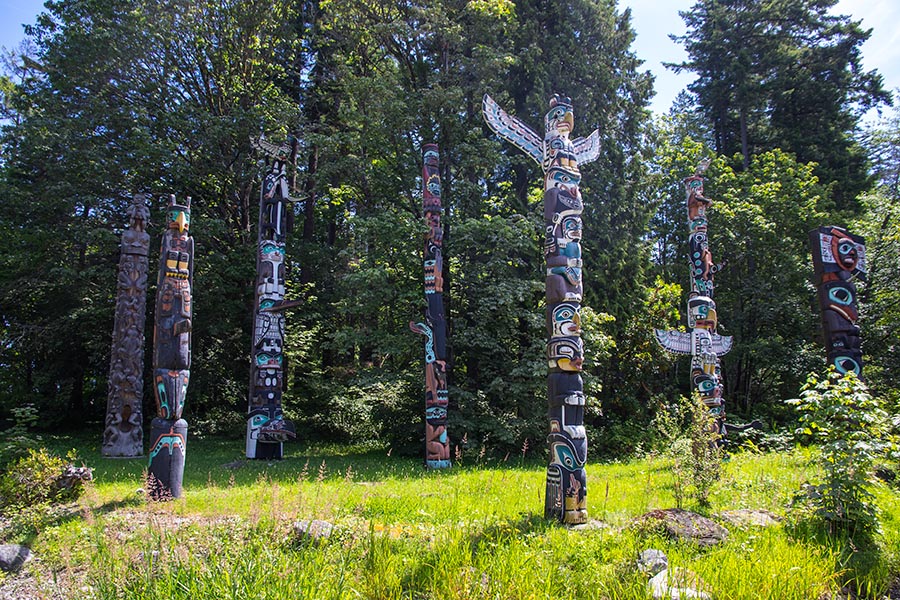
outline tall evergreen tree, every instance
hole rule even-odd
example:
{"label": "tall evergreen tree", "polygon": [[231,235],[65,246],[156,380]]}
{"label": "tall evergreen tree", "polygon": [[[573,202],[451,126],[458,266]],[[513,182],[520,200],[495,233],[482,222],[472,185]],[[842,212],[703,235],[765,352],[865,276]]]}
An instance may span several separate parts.
{"label": "tall evergreen tree", "polygon": [[856,210],[855,197],[871,185],[863,153],[851,137],[864,111],[891,102],[891,95],[883,88],[881,76],[875,71],[863,71],[860,49],[872,32],[847,16],[829,14],[838,0],[802,0],[784,3],[755,0],[698,0],[691,9],[680,13],[688,26],[686,35],[672,37],[684,45],[690,59],[670,66],[677,71],[687,70],[698,74],[697,80],[688,86],[713,125],[716,153],[727,155],[742,153],[744,169],[748,169],[752,154],[778,148],[792,152],[801,163],[817,162],[816,173],[824,184],[834,183],[831,195],[837,209]]}

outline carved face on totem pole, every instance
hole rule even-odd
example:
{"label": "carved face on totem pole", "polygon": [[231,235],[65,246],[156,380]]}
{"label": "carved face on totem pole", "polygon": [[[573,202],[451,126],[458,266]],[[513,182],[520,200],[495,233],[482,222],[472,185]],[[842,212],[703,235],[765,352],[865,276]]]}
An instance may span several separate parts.
{"label": "carved face on totem pole", "polygon": [[866,261],[864,239],[838,227],[822,227],[809,233],[813,254],[813,262],[818,290],[818,295],[828,361],[841,373],[852,371],[861,376],[863,362],[862,358],[860,330],[857,324],[858,318],[857,289],[853,279],[866,280]]}

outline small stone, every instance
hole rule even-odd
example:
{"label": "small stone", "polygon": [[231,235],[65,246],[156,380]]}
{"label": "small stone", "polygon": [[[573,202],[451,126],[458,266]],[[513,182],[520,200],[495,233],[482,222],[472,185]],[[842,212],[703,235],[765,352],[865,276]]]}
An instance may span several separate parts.
{"label": "small stone", "polygon": [[641,552],[638,559],[638,566],[639,570],[652,576],[656,575],[662,571],[668,568],[668,561],[667,557],[662,551],[655,549],[648,549]]}
{"label": "small stone", "polygon": [[609,525],[601,521],[594,519],[589,519],[587,522],[580,524],[569,526],[568,529],[575,531],[584,531],[599,530],[608,529]]}
{"label": "small stone", "polygon": [[320,520],[304,520],[293,523],[294,532],[297,538],[302,541],[307,540],[311,541],[315,543],[328,538],[332,535],[334,529],[334,525],[326,521]]}
{"label": "small stone", "polygon": [[770,511],[759,509],[736,509],[722,512],[717,515],[720,519],[737,526],[750,526],[767,527],[776,525],[783,519]]}
{"label": "small stone", "polygon": [[637,524],[652,524],[656,522],[661,525],[667,535],[680,540],[690,540],[703,547],[710,547],[715,545],[727,538],[728,532],[724,527],[701,515],[686,510],[685,509],[669,509],[653,510],[636,519]]}
{"label": "small stone", "polygon": [[17,572],[27,562],[33,557],[32,552],[27,547],[15,544],[4,544],[0,546],[0,570],[7,572]]}
{"label": "small stone", "polygon": [[654,600],[680,600],[686,598],[711,599],[710,595],[702,590],[708,586],[693,572],[685,569],[676,568],[672,569],[664,569],[648,581],[648,587]]}

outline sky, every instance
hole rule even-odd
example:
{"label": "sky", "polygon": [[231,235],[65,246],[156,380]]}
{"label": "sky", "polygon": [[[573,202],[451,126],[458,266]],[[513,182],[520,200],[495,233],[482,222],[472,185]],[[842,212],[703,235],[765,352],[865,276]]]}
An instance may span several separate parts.
{"label": "sky", "polygon": [[[685,33],[684,22],[678,14],[678,10],[688,10],[692,5],[694,0],[618,0],[619,10],[630,7],[632,11],[632,23],[637,35],[633,49],[639,58],[645,61],[644,68],[654,73],[656,94],[650,107],[657,115],[667,112],[678,93],[694,79],[691,73],[677,74],[661,66],[663,62],[681,62],[687,58],[681,46],[670,40],[668,34],[681,35]],[[874,29],[871,36],[862,49],[863,63],[866,70],[876,69],[883,75],[885,87],[891,91],[900,89],[900,0],[840,0],[833,11],[837,14],[845,14],[862,21],[863,27]],[[37,16],[43,9],[43,0],[0,0],[0,45],[8,49],[15,48],[24,37],[22,24],[33,24]]]}

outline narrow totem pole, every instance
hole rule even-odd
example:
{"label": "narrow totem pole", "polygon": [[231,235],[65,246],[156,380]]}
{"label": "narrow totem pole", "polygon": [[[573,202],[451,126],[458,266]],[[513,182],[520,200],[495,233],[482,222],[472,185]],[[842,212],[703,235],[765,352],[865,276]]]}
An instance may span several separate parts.
{"label": "narrow totem pole", "polygon": [[820,307],[828,364],[834,366],[842,374],[852,370],[858,377],[862,375],[863,362],[861,348],[860,328],[857,324],[858,318],[857,291],[854,280],[866,281],[865,239],[839,227],[827,226],[814,230],[809,233],[818,298]]}
{"label": "narrow totem pole", "polygon": [[434,469],[447,468],[451,466],[447,425],[448,399],[446,361],[446,324],[443,305],[441,201],[441,185],[439,171],[439,153],[437,144],[426,144],[423,148],[424,153],[423,180],[423,211],[428,229],[425,239],[423,260],[424,264],[425,295],[427,304],[425,323],[410,322],[410,329],[426,337],[425,346],[425,404],[426,408],[425,437],[425,463],[427,468]]}
{"label": "narrow totem pole", "polygon": [[691,275],[691,289],[687,304],[687,319],[690,332],[655,330],[657,340],[667,351],[677,354],[691,355],[691,380],[693,389],[709,409],[719,433],[724,435],[725,410],[719,357],[730,351],[733,344],[732,336],[722,336],[717,333],[717,312],[713,297],[714,291],[713,276],[723,266],[714,264],[708,245],[707,222],[706,211],[712,201],[703,196],[703,173],[709,165],[708,159],[699,165],[694,175],[684,180],[689,232],[689,259]]}
{"label": "narrow totem pole", "polygon": [[261,137],[251,140],[252,146],[269,158],[268,170],[264,178],[260,194],[259,227],[257,249],[257,273],[251,358],[251,376],[249,390],[249,405],[246,435],[246,457],[254,459],[281,459],[283,455],[283,442],[295,438],[294,425],[283,417],[282,402],[285,362],[283,351],[285,324],[284,310],[298,303],[285,301],[285,240],[293,225],[293,213],[290,207],[291,198],[288,192],[287,166],[296,155],[297,144],[274,145]]}
{"label": "narrow totem pole", "polygon": [[557,95],[550,100],[550,109],[545,118],[544,139],[518,119],[507,114],[486,94],[483,101],[484,118],[491,129],[536,161],[544,172],[544,211],[546,234],[544,248],[546,263],[546,321],[547,325],[548,393],[550,428],[548,439],[550,454],[546,483],[545,516],[566,524],[584,523],[587,519],[585,466],[587,454],[587,442],[583,420],[585,399],[581,374],[584,353],[580,327],[580,311],[583,292],[581,246],[583,205],[579,187],[581,177],[579,166],[599,158],[599,131],[595,130],[588,138],[568,139],[575,123],[571,100]]}
{"label": "narrow totem pole", "polygon": [[191,358],[192,304],[192,284],[194,261],[194,242],[189,234],[190,220],[190,196],[183,205],[177,202],[175,196],[171,194],[166,214],[167,226],[163,236],[160,256],[154,332],[153,375],[157,414],[151,425],[151,444],[149,456],[149,472],[148,495],[156,500],[181,497],[186,449],[187,423],[182,417],[190,375]]}
{"label": "narrow totem pole", "polygon": [[120,262],[118,267],[117,296],[110,365],[108,401],[101,455],[109,457],[137,457],[143,455],[142,410],[143,384],[144,336],[150,236],[146,231],[149,220],[149,211],[144,194],[135,194],[132,199],[132,205],[129,210],[129,226],[122,233]]}

